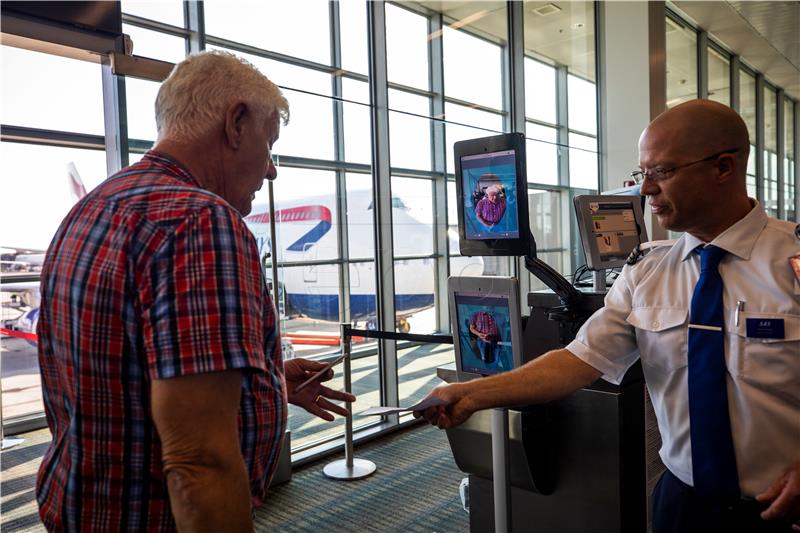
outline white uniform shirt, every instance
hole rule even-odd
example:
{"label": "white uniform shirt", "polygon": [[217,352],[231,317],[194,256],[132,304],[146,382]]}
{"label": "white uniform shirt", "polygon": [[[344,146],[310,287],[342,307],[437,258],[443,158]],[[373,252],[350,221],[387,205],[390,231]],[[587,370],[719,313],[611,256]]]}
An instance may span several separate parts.
{"label": "white uniform shirt", "polygon": [[[744,495],[753,496],[763,491],[776,480],[785,467],[800,460],[800,283],[792,271],[788,258],[800,252],[800,240],[794,235],[795,224],[769,218],[757,201],[750,213],[711,242],[729,252],[722,258],[719,269],[724,284],[725,356],[728,373],[728,402],[740,487]],[[662,438],[661,459],[673,474],[689,485],[693,485],[687,382],[688,321],[693,290],[699,277],[700,257],[692,251],[703,242],[687,233],[673,245],[654,249],[632,266],[626,265],[605,299],[605,305],[586,322],[567,349],[582,360],[604,373],[605,380],[618,384],[628,368],[640,357]],[[747,338],[747,318],[766,318],[784,320],[784,339]],[[737,319],[737,301],[741,303]]]}

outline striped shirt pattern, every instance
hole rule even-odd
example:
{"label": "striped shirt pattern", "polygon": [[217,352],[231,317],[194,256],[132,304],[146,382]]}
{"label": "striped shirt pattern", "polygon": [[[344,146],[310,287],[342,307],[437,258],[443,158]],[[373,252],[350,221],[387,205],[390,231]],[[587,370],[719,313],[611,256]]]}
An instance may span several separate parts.
{"label": "striped shirt pattern", "polygon": [[114,175],[77,203],[59,227],[46,256],[41,283],[41,315],[38,325],[40,366],[47,423],[53,436],[38,473],[36,491],[42,521],[50,531],[126,531],[131,530],[174,531],[162,465],[160,441],[151,417],[150,393],[152,380],[232,369],[244,370],[239,421],[241,449],[250,478],[253,503],[260,504],[275,466],[286,424],[286,395],[279,339],[273,308],[259,263],[255,240],[238,213],[220,197],[204,189],[188,171],[164,155],[151,151],[139,162]]}

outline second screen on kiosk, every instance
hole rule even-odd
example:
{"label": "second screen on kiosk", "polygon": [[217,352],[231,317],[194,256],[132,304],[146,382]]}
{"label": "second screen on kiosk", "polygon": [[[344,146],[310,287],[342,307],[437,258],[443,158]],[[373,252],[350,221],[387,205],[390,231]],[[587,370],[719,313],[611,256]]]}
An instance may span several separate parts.
{"label": "second screen on kiosk", "polygon": [[518,193],[516,189],[516,163],[514,149],[461,157],[462,183],[464,194],[462,199],[465,228],[465,237],[470,240],[505,239],[515,239],[519,237],[518,216]]}

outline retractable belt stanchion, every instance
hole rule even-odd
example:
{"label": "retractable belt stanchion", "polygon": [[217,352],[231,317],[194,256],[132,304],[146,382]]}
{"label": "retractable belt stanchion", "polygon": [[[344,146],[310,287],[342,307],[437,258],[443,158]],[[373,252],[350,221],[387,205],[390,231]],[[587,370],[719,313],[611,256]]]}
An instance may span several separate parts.
{"label": "retractable belt stanchion", "polygon": [[[353,436],[352,413],[352,405],[349,401],[346,405],[347,413],[345,431],[345,459],[331,462],[324,467],[323,472],[327,477],[343,480],[351,480],[364,478],[374,473],[377,465],[370,461],[353,457]],[[345,391],[351,393],[351,361],[350,357],[351,345],[350,325],[342,323],[340,327],[340,336],[344,355],[343,366]]]}
{"label": "retractable belt stanchion", "polygon": [[510,489],[509,462],[508,458],[509,436],[508,409],[503,408],[492,409],[491,416],[492,468],[493,476],[493,488],[495,533],[511,533],[511,506]]}

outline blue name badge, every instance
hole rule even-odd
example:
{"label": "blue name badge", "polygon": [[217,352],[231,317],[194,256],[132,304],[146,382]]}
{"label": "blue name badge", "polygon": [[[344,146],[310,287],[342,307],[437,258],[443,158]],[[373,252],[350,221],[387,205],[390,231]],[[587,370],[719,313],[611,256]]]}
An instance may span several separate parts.
{"label": "blue name badge", "polygon": [[784,326],[784,319],[754,318],[746,318],[746,334],[748,338],[781,339],[785,339]]}

